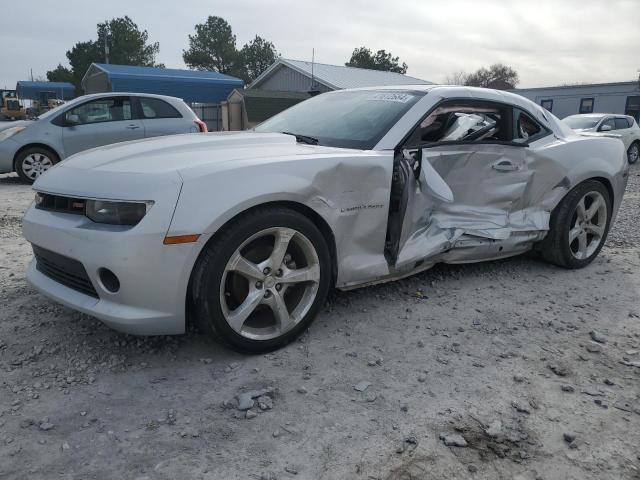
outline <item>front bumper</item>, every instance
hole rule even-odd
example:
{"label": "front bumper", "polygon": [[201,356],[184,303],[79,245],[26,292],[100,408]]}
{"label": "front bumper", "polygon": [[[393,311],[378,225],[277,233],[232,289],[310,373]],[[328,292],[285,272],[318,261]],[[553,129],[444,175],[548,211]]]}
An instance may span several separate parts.
{"label": "front bumper", "polygon": [[[129,228],[98,224],[81,215],[40,210],[31,205],[23,220],[23,235],[32,244],[80,262],[100,298],[96,298],[66,286],[37,270],[35,258],[28,267],[27,280],[41,292],[50,298],[74,309],[96,317],[110,327],[125,333],[147,335],[184,333],[185,327],[185,303],[190,273],[200,250],[208,238],[202,236],[196,243],[177,245],[163,245],[163,239],[168,229],[175,200],[171,202],[157,202],[137,226]],[[111,293],[103,286],[98,273],[101,268],[106,268],[115,273],[121,283],[117,293]]]}
{"label": "front bumper", "polygon": [[13,161],[16,153],[20,147],[20,144],[14,141],[10,138],[0,141],[0,174],[5,173],[9,173],[14,171]]}

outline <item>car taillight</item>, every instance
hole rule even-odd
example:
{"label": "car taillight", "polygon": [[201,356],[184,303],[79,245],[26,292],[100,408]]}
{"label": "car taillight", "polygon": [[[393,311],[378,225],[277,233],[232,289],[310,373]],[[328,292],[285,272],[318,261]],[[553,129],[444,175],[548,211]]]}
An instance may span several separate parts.
{"label": "car taillight", "polygon": [[202,133],[207,133],[208,131],[208,129],[206,123],[199,119],[197,119],[193,121],[198,127],[199,131]]}

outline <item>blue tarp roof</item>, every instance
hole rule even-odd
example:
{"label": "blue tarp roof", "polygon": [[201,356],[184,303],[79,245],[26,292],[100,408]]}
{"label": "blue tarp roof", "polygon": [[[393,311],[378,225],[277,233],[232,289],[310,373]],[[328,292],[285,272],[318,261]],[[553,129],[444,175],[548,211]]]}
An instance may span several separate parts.
{"label": "blue tarp roof", "polygon": [[108,64],[92,64],[86,75],[99,73],[101,71],[106,74],[112,91],[164,94],[181,98],[188,102],[217,103],[225,100],[231,91],[236,88],[241,88],[245,85],[241,79],[216,72],[120,65]]}
{"label": "blue tarp roof", "polygon": [[71,83],[63,82],[24,81],[18,81],[16,87],[18,97],[22,99],[29,99],[33,100],[38,99],[40,92],[54,92],[59,99],[69,100],[75,97],[75,87]]}

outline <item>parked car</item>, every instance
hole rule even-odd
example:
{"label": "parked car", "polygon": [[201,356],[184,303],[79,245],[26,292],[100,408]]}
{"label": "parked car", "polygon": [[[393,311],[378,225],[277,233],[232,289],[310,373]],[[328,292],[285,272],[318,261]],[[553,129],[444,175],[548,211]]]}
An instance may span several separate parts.
{"label": "parked car", "polygon": [[461,263],[502,258],[537,249],[545,259],[564,268],[585,268],[600,252],[624,194],[629,168],[619,139],[580,136],[547,111],[519,95],[478,88],[424,85],[345,90],[318,95],[277,115],[248,132],[167,137],[91,150],[57,165],[35,182],[36,200],[23,219],[23,234],[33,246],[35,257],[28,269],[27,280],[48,297],[98,318],[115,329],[135,334],[178,334],[184,332],[186,312],[191,312],[202,328],[241,351],[266,351],[288,343],[306,329],[323,304],[330,288],[348,289],[405,277],[440,263]]}
{"label": "parked car", "polygon": [[610,133],[620,137],[624,144],[627,155],[628,161],[631,165],[636,162],[640,156],[640,128],[633,116],[595,113],[596,114],[589,114],[573,115],[565,118],[564,121],[574,130],[581,133],[597,133],[606,134]]}
{"label": "parked car", "polygon": [[206,124],[200,120],[187,104],[179,98],[148,94],[116,93],[106,93],[82,96],[46,112],[35,121],[24,121],[0,130],[0,173],[17,172],[21,179],[32,184],[39,176],[61,160],[82,151],[109,144],[157,136],[208,131]]}

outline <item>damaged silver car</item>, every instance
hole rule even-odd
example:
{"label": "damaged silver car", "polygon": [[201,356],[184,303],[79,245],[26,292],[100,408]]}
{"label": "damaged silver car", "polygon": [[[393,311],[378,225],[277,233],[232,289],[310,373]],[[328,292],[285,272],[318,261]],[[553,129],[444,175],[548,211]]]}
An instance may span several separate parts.
{"label": "damaged silver car", "polygon": [[255,131],[176,136],[119,144],[78,154],[58,164],[35,182],[36,200],[23,219],[24,236],[32,243],[35,255],[27,277],[40,291],[59,302],[96,317],[116,329],[135,334],[177,334],[183,332],[188,311],[205,329],[240,351],[266,351],[288,343],[306,329],[323,304],[330,288],[348,289],[396,279],[422,271],[440,262],[463,263],[502,258],[537,249],[547,261],[569,269],[587,266],[602,248],[623,196],[629,172],[623,145],[618,139],[578,136],[550,113],[522,97],[501,91],[450,86],[404,86],[347,90],[323,94],[299,104],[261,124]]}

